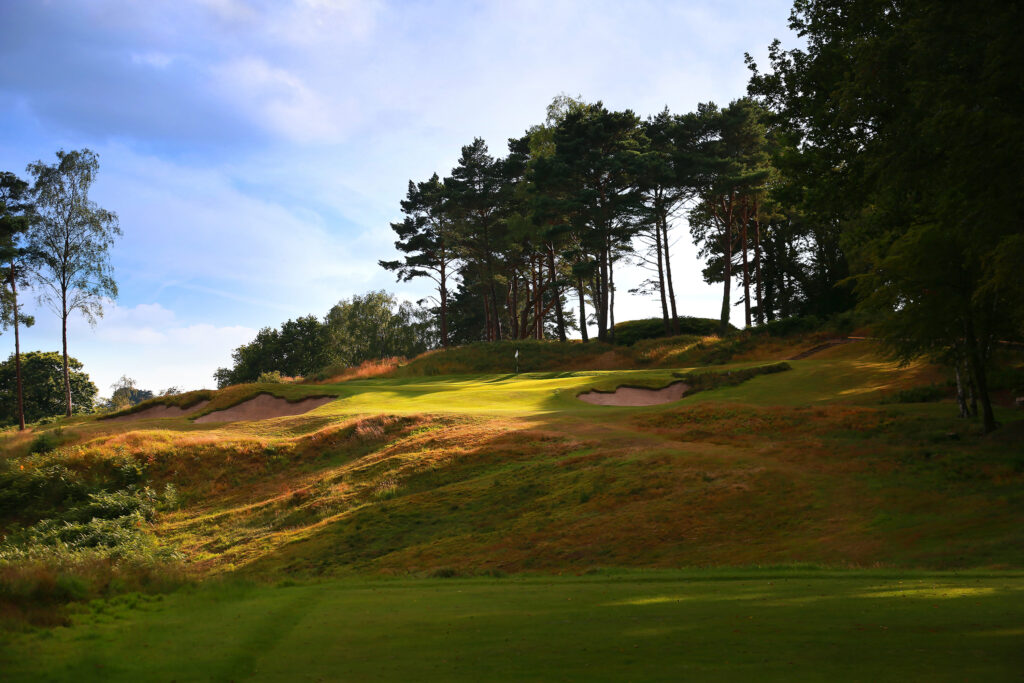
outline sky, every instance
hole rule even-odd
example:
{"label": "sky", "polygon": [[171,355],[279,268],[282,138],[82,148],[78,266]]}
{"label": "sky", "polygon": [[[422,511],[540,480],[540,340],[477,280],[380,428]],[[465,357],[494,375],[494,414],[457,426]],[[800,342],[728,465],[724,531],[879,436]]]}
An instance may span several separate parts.
{"label": "sky", "polygon": [[[148,389],[212,387],[215,368],[230,365],[232,349],[251,340],[259,328],[311,313],[322,316],[340,299],[382,288],[412,302],[430,294],[429,280],[399,283],[376,262],[396,258],[390,222],[401,219],[399,203],[409,181],[450,173],[462,146],[481,136],[496,156],[505,154],[507,141],[544,119],[546,105],[561,92],[646,116],[665,108],[684,114],[701,102],[727,103],[745,93],[744,51],[763,64],[772,39],[788,40],[789,1],[570,1],[419,2],[336,0],[251,1],[243,0],[1,0],[0,5],[0,168],[21,175],[33,161],[54,162],[57,149],[93,149],[101,166],[90,199],[117,213],[123,234],[110,253],[120,294],[94,328],[77,316],[70,325],[69,348],[105,396],[122,374]],[[681,314],[718,317],[720,291],[706,284],[684,221],[676,225],[673,268]],[[616,320],[661,315],[658,300],[625,293],[646,275],[625,267],[617,276]],[[27,298],[38,323],[22,335],[22,350],[59,350],[60,318]],[[0,355],[13,352],[13,333],[0,335]]]}

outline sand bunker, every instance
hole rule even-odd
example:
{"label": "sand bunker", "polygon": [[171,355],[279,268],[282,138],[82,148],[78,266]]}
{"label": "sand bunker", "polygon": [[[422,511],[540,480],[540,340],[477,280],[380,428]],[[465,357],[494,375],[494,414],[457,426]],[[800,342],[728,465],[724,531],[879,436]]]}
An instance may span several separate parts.
{"label": "sand bunker", "polygon": [[590,391],[579,395],[578,398],[582,401],[596,405],[617,406],[645,406],[662,404],[676,401],[683,397],[691,387],[683,382],[675,382],[666,387],[659,389],[649,389],[633,387],[619,387],[613,392]]}
{"label": "sand bunker", "polygon": [[275,397],[269,394],[260,394],[254,398],[227,409],[213,412],[195,419],[197,423],[247,421],[268,419],[305,413],[336,399],[338,397],[317,397],[304,399],[296,402],[289,402],[285,399]]}
{"label": "sand bunker", "polygon": [[209,400],[204,400],[185,408],[181,408],[176,406],[160,405],[156,405],[134,413],[116,417],[108,418],[108,422],[113,422],[132,421],[142,419],[181,417],[198,411],[205,407],[209,402]]}

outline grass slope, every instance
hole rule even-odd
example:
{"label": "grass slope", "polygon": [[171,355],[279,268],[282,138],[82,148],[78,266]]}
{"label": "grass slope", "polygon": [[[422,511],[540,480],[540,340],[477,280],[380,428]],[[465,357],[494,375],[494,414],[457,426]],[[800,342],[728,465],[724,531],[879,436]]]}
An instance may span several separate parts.
{"label": "grass slope", "polygon": [[[579,392],[623,385],[663,387],[682,373],[708,371],[692,365],[642,369],[583,369],[507,374],[393,376],[319,385],[246,385],[215,393],[207,411],[230,406],[265,391],[292,400],[323,394],[340,398],[306,414],[263,421],[197,425],[185,418],[146,419],[124,424],[79,417],[59,425],[60,448],[46,455],[27,455],[35,434],[5,434],[1,443],[9,471],[60,466],[87,481],[125,470],[156,489],[174,483],[181,503],[148,525],[161,544],[180,550],[194,575],[319,581],[289,588],[212,583],[192,593],[97,603],[78,617],[74,628],[17,637],[0,663],[16,679],[137,679],[157,669],[168,678],[281,680],[350,670],[354,678],[530,679],[560,668],[557,679],[678,679],[681,672],[712,680],[832,679],[1003,680],[1017,663],[1022,581],[1024,562],[1024,464],[1019,413],[1001,405],[996,416],[1009,426],[986,438],[974,423],[957,420],[950,400],[924,404],[882,403],[901,390],[943,380],[935,368],[922,364],[902,368],[880,358],[872,343],[856,341],[788,363],[793,369],[698,393],[675,403],[641,408],[598,407],[576,400]],[[768,341],[714,372],[756,367],[813,346],[813,341]],[[552,578],[610,567],[706,570]],[[805,565],[832,569],[808,576],[722,568]],[[916,574],[916,570],[980,569],[988,574]],[[432,575],[478,577],[453,581],[419,580]],[[681,347],[661,346],[655,355],[664,360]],[[126,653],[150,652],[149,664]],[[494,580],[479,577],[508,573],[517,578]],[[217,635],[218,649],[202,650]]]}

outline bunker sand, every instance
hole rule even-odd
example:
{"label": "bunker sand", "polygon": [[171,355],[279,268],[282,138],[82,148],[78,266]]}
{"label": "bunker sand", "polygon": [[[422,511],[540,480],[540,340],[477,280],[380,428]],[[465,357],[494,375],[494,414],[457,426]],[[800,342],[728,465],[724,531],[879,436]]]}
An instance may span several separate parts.
{"label": "bunker sand", "polygon": [[133,413],[108,419],[109,422],[122,422],[156,418],[175,418],[184,416],[199,411],[209,404],[209,400],[204,400],[185,408],[176,406],[158,405]]}
{"label": "bunker sand", "polygon": [[228,422],[261,420],[296,415],[308,412],[338,398],[336,397],[313,397],[294,402],[290,402],[285,399],[275,397],[269,394],[261,394],[253,398],[230,408],[210,413],[193,420],[197,423]]}
{"label": "bunker sand", "polygon": [[687,383],[681,382],[675,382],[666,387],[659,389],[650,389],[624,386],[618,388],[613,392],[590,391],[579,395],[579,400],[596,405],[631,407],[657,405],[671,402],[681,399],[691,387]]}

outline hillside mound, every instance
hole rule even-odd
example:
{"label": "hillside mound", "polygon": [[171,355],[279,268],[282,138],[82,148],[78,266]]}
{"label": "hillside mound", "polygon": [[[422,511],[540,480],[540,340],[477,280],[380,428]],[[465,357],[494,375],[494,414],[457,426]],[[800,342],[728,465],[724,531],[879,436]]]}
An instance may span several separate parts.
{"label": "hillside mound", "polygon": [[681,382],[675,382],[661,389],[653,389],[637,387],[621,386],[612,392],[605,392],[594,390],[580,394],[577,398],[582,401],[596,405],[627,407],[632,407],[656,405],[668,403],[681,399],[691,387],[687,383]]}
{"label": "hillside mound", "polygon": [[212,412],[195,419],[195,423],[228,422],[260,420],[296,415],[308,412],[335,399],[337,397],[313,397],[293,402],[264,393],[229,408]]}
{"label": "hillside mound", "polygon": [[118,422],[133,421],[142,419],[163,418],[171,418],[180,417],[200,411],[207,406],[210,402],[209,400],[204,400],[185,408],[174,405],[156,404],[139,411],[115,417],[107,418],[111,422]]}

